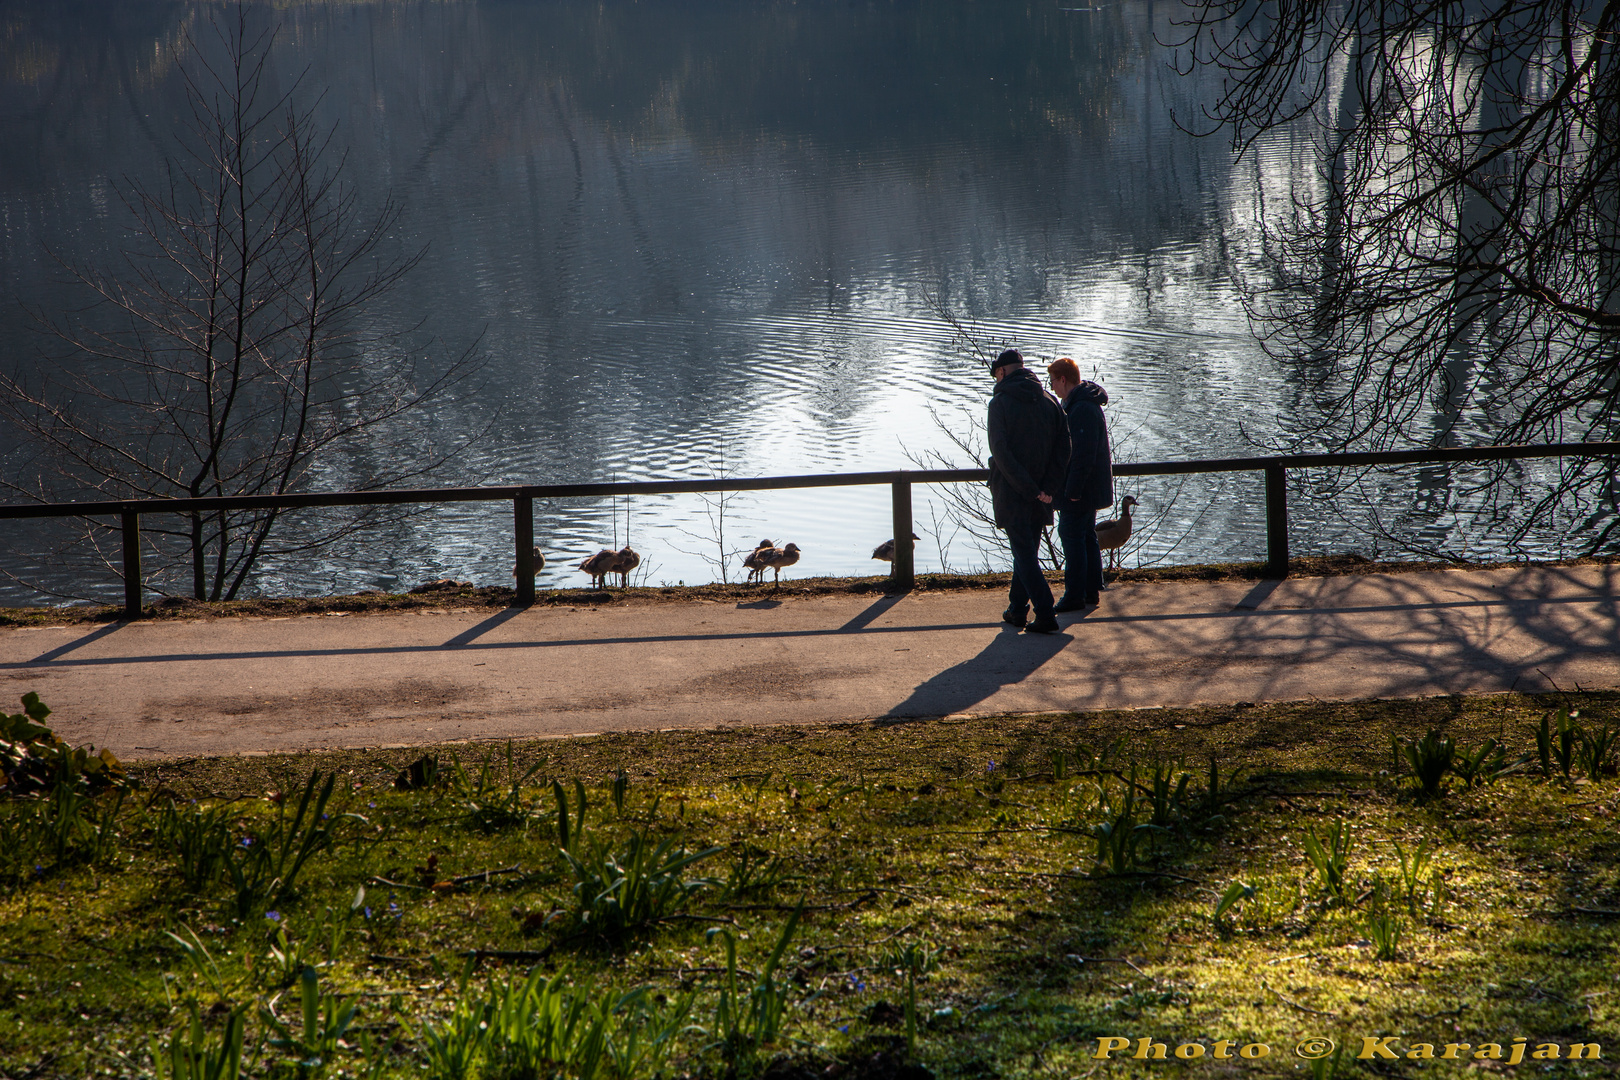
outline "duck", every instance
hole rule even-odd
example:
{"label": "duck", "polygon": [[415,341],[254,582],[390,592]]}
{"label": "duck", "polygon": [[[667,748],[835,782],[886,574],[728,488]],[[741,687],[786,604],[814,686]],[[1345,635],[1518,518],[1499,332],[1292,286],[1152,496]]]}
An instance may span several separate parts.
{"label": "duck", "polygon": [[[873,559],[892,563],[895,555],[895,541],[891,538],[878,546],[873,552],[871,558]],[[913,544],[921,538],[912,532],[911,537]]]}
{"label": "duck", "polygon": [[617,552],[611,571],[619,574],[621,578],[621,589],[627,588],[628,574],[641,563],[641,556],[628,544]]}
{"label": "duck", "polygon": [[1109,569],[1117,569],[1119,549],[1131,538],[1133,526],[1131,512],[1131,507],[1138,505],[1138,500],[1128,494],[1120,503],[1120,517],[1097,522],[1096,529],[1099,549],[1109,552]]}
{"label": "duck", "polygon": [[770,539],[761,540],[757,547],[744,558],[743,565],[748,570],[747,581],[752,582],[756,580],[762,582],[763,571],[768,565],[764,560],[765,553],[775,550],[773,543]]}
{"label": "duck", "polygon": [[[539,546],[533,546],[533,576],[538,577],[545,565],[545,558]],[[512,571],[512,575],[515,579],[518,574],[518,568],[514,566]]]}
{"label": "duck", "polygon": [[781,569],[796,564],[799,560],[801,552],[796,544],[791,542],[780,548],[773,548],[760,554],[763,564],[773,569],[775,576],[774,584],[779,587]]}
{"label": "duck", "polygon": [[616,570],[619,553],[608,549],[603,549],[594,555],[584,560],[579,564],[578,569],[590,575],[593,580],[593,587],[604,589],[606,576]]}

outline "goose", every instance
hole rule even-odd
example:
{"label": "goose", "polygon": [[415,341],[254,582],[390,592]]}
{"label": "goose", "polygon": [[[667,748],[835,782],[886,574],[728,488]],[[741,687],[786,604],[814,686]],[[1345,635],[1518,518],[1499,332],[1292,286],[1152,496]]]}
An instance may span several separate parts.
{"label": "goose", "polygon": [[[545,564],[545,557],[541,550],[538,546],[533,546],[533,573],[536,578],[543,569]],[[513,577],[516,578],[519,570],[514,566],[512,572]]]}
{"label": "goose", "polygon": [[[871,558],[873,559],[892,563],[895,555],[895,542],[892,538],[879,545],[873,552]],[[921,538],[912,532],[911,537],[913,543]]]}
{"label": "goose", "polygon": [[626,588],[629,573],[637,567],[641,561],[641,556],[628,544],[616,553],[614,564],[610,570],[619,574],[621,578],[621,589]]}
{"label": "goose", "polygon": [[761,553],[761,560],[775,572],[774,584],[779,587],[781,569],[796,564],[800,557],[800,550],[796,544],[790,543],[779,549],[773,548]]}
{"label": "goose", "polygon": [[768,564],[763,560],[766,553],[774,550],[773,542],[767,539],[761,541],[757,547],[745,557],[743,564],[748,571],[747,579],[750,583],[756,580],[762,581],[763,571]]}
{"label": "goose", "polygon": [[1095,525],[1099,548],[1109,552],[1109,569],[1117,569],[1119,550],[1132,536],[1132,524],[1131,507],[1139,504],[1133,496],[1126,495],[1120,504],[1120,514],[1118,518],[1101,521]]}
{"label": "goose", "polygon": [[581,562],[578,569],[590,575],[593,580],[593,587],[605,588],[605,581],[607,574],[614,572],[620,554],[605,548],[597,553]]}

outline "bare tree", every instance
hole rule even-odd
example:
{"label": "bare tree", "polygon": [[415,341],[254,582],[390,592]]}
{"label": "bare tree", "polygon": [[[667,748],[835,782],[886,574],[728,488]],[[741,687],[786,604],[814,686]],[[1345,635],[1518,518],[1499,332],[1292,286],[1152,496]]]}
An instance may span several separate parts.
{"label": "bare tree", "polygon": [[[58,260],[97,302],[84,314],[35,315],[59,347],[44,376],[0,376],[0,414],[29,444],[33,481],[0,480],[11,492],[31,499],[195,497],[283,494],[310,485],[317,467],[380,461],[344,478],[350,487],[387,487],[433,469],[462,446],[440,451],[418,430],[414,454],[395,444],[381,451],[370,442],[403,438],[402,425],[477,367],[471,348],[419,384],[413,328],[392,332],[372,330],[363,314],[417,264],[420,255],[390,258],[383,251],[401,210],[390,198],[368,215],[334,145],[334,126],[319,123],[298,82],[280,93],[270,66],[275,28],[255,28],[245,5],[212,20],[212,35],[187,40],[181,70],[190,111],[161,185],[126,181],[120,193],[133,225],[120,265],[104,271]],[[277,542],[278,510],[193,512],[179,529],[149,525],[159,579],[176,568],[196,599],[232,599],[263,556],[317,547],[359,527],[367,517],[328,518],[294,542]]]}
{"label": "bare tree", "polygon": [[[731,546],[735,541],[727,541],[726,530],[728,516],[734,518],[740,501],[749,501],[737,491],[698,492],[709,531],[707,536],[684,529],[677,530],[682,535],[704,546],[695,551],[677,547],[677,551],[701,559],[711,567],[721,585],[729,583],[730,566],[750,549]],[[722,438],[707,467],[710,480],[728,480],[733,474],[734,455],[729,454],[729,444]]]}
{"label": "bare tree", "polygon": [[[1184,0],[1189,13],[1174,44],[1182,68],[1212,64],[1224,74],[1222,95],[1188,127],[1227,132],[1241,154],[1284,127],[1305,128],[1313,137],[1317,180],[1265,224],[1270,278],[1254,291],[1251,310],[1266,346],[1294,372],[1298,401],[1283,445],[1365,449],[1617,438],[1620,422],[1620,3],[1615,0],[1335,0]],[[1595,552],[1617,536],[1613,463],[1571,459],[1556,479],[1537,488],[1515,465],[1472,475],[1474,509],[1512,523],[1510,542],[1557,506]],[[1459,507],[1436,504],[1435,518]]]}

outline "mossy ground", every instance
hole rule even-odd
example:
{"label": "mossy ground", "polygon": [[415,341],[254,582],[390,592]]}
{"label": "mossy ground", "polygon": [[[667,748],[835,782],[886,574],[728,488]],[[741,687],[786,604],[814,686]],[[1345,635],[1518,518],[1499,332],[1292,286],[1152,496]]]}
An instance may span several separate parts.
{"label": "mossy ground", "polygon": [[[1603,1077],[1620,1057],[1620,844],[1614,833],[1620,782],[1520,774],[1427,799],[1393,769],[1390,739],[1441,729],[1466,748],[1490,736],[1532,751],[1531,723],[1569,703],[1590,727],[1620,719],[1620,694],[1579,694],[1564,698],[1499,697],[1209,708],[606,736],[511,746],[528,823],[478,829],[457,790],[396,791],[394,778],[421,750],[211,759],[141,765],[112,850],[94,865],[45,866],[0,890],[0,1068],[10,1077],[126,1075],[145,1068],[147,1040],[180,1022],[170,999],[194,986],[167,930],[193,929],[217,959],[235,997],[293,1011],[270,951],[278,927],[319,962],[322,984],[358,998],[383,1075],[420,1075],[420,1021],[528,963],[491,954],[532,954],[600,985],[697,992],[696,1023],[709,1018],[723,954],[704,930],[722,925],[739,936],[741,968],[756,971],[801,896],[807,910],[785,966],[793,997],[774,1075],[899,1076],[907,1059],[942,1077],[1311,1075],[1295,1045],[1322,1036],[1359,1050],[1363,1036],[1396,1036],[1395,1052],[1448,1043],[1601,1043],[1604,1060],[1449,1061],[1342,1060],[1338,1076],[1460,1075],[1462,1069]],[[746,856],[781,856],[782,878],[724,900],[719,887],[700,893],[684,914],[616,947],[570,939],[549,916],[570,906],[572,880],[557,852],[552,779],[584,782],[591,802],[586,835],[618,843],[638,828],[724,851],[690,870],[725,880]],[[297,791],[312,768],[340,777],[332,811],[360,814],[337,848],[310,863],[299,897],[238,919],[225,886],[187,893],[150,815],[169,802],[226,805],[245,835],[276,811],[265,793]],[[1179,822],[1141,832],[1141,860],[1115,875],[1096,862],[1100,782],[1116,812],[1133,762],[1146,797],[1156,762],[1191,772]],[[1303,851],[1302,835],[1342,821],[1354,831],[1343,900],[1330,900]],[[908,1058],[896,951],[912,943],[936,950],[937,966],[917,986],[921,1031]],[[371,917],[358,919],[330,963],[316,937],[364,884]],[[1146,1062],[1128,1057],[1139,1038],[1206,1047],[1199,1060]],[[729,1063],[691,1032],[676,1071],[725,1075]],[[1427,844],[1433,869],[1410,897],[1401,878],[1394,841],[1408,853]],[[507,747],[448,747],[469,770],[490,759],[496,781],[508,780]],[[1391,958],[1379,959],[1368,919],[1380,911],[1403,932]],[[1270,1047],[1265,1059],[1211,1060],[1221,1039]],[[1202,796],[1212,755],[1228,788],[1218,814]],[[1215,925],[1214,906],[1234,881],[1254,888]],[[1133,1039],[1123,1058],[1095,1059],[1098,1038]],[[631,782],[622,815],[612,807],[608,784],[621,769]],[[328,1069],[358,1075],[364,1063],[357,1049]],[[465,954],[478,950],[479,968],[464,985]]]}

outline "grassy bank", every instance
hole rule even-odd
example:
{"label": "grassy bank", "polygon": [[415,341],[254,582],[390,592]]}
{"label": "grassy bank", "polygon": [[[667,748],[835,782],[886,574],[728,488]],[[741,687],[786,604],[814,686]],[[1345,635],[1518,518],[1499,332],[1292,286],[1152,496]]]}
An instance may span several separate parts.
{"label": "grassy bank", "polygon": [[[215,602],[165,596],[146,605],[143,617],[157,619],[266,616],[274,617],[331,612],[359,614],[413,611],[435,608],[499,609],[511,606],[516,596],[511,586],[484,586],[447,579],[424,584],[404,593],[371,592],[331,597],[265,597]],[[722,584],[631,587],[627,589],[558,588],[537,590],[538,606],[644,605],[701,601],[745,601],[767,596],[881,595],[892,587],[887,575],[860,578],[790,577],[780,584]],[[1448,569],[1487,569],[1521,563],[1382,562],[1350,554],[1296,558],[1289,562],[1293,576],[1318,577],[1379,573],[1408,573]],[[1107,572],[1108,581],[1125,583],[1235,580],[1262,580],[1268,575],[1266,562],[1244,562],[1127,569]],[[76,604],[57,607],[0,607],[0,627],[106,623],[124,617],[120,606]],[[916,574],[916,592],[1007,588],[1009,574]],[[1576,559],[1532,565],[1569,566],[1606,563],[1604,559]],[[1062,576],[1048,573],[1049,580],[1061,588]]]}
{"label": "grassy bank", "polygon": [[[601,1075],[984,1077],[1334,1075],[1296,1056],[1297,1045],[1320,1036],[1360,1052],[1365,1037],[1394,1037],[1373,1060],[1339,1060],[1337,1076],[1451,1075],[1469,1067],[1560,1076],[1606,1076],[1620,1053],[1620,851],[1614,750],[1597,744],[1620,718],[1620,695],[1571,695],[1195,709],[638,735],[455,749],[194,760],[132,768],[138,788],[76,800],[14,799],[0,806],[0,1070],[12,1077],[135,1075],[239,1036],[244,1071],[263,1076],[586,1075],[590,1031],[603,1029]],[[1502,776],[1467,759],[1488,738],[1529,759]],[[1390,739],[1415,740],[1434,728],[1456,741],[1397,765]],[[1444,758],[1455,767],[1427,795],[1411,772]],[[1448,1062],[1405,1058],[1450,1043],[1471,1045]],[[1167,1062],[1132,1060],[1142,1038],[1165,1044]],[[1565,1061],[1570,1044],[1595,1042],[1605,1059]],[[1106,1062],[1093,1057],[1107,1038],[1132,1040]],[[1545,771],[1534,731],[1551,714]],[[1558,709],[1586,734],[1559,739]],[[1502,1044],[1502,1060],[1472,1058],[1485,1043]],[[1521,1035],[1527,1060],[1508,1064]]]}

